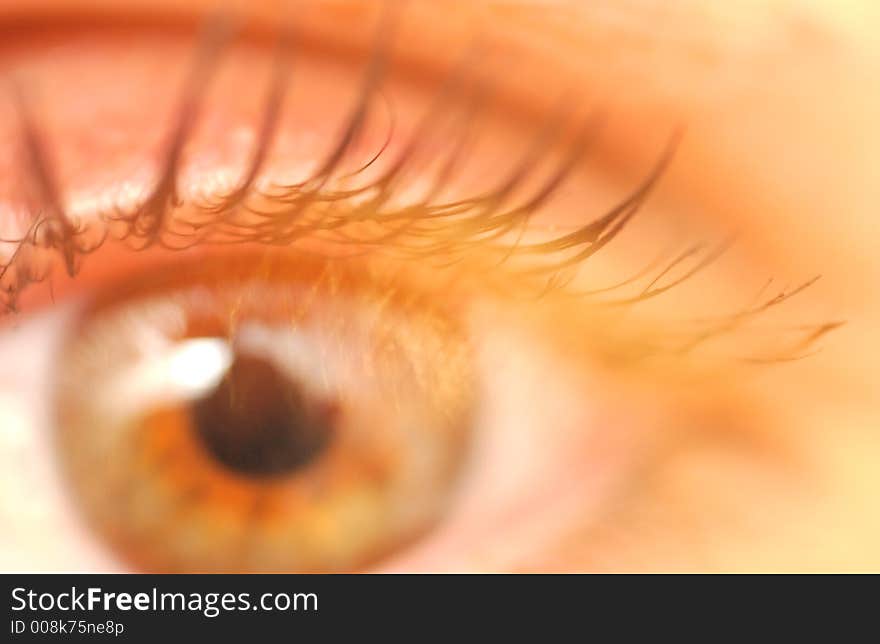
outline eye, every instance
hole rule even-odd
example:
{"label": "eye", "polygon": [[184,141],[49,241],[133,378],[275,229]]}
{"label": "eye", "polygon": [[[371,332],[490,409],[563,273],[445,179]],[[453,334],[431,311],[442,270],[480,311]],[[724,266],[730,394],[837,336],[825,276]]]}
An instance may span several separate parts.
{"label": "eye", "polygon": [[154,570],[352,570],[418,535],[443,512],[462,464],[473,417],[474,376],[464,337],[448,317],[403,289],[365,279],[356,266],[299,261],[269,262],[265,256],[175,266],[170,276],[150,275],[148,291],[132,291],[84,314],[58,361],[56,412],[60,455],[74,496],[99,531],[142,568]]}
{"label": "eye", "polygon": [[[653,382],[636,367],[645,356],[690,351],[799,291],[793,287],[727,319],[671,337],[639,317],[619,313],[630,304],[653,299],[709,266],[723,246],[663,256],[641,273],[648,287],[595,305],[589,295],[607,292],[580,279],[580,266],[621,237],[670,164],[675,141],[657,145],[654,162],[640,165],[625,188],[604,186],[611,198],[584,206],[584,162],[601,128],[588,106],[558,100],[537,116],[520,114],[503,97],[490,101],[491,85],[466,55],[425,87],[393,74],[385,26],[366,58],[343,61],[305,49],[294,57],[289,33],[273,53],[263,41],[227,43],[222,29],[212,29],[193,59],[190,38],[154,33],[112,33],[105,41],[88,32],[63,41],[76,56],[29,52],[14,64],[25,96],[11,100],[8,137],[25,196],[9,200],[8,258],[1,280],[7,307],[28,311],[57,300],[56,308],[6,334],[7,347],[51,325],[63,326],[39,340],[48,364],[34,376],[31,398],[52,406],[47,422],[54,462],[24,437],[40,424],[34,412],[14,413],[23,396],[8,395],[9,432],[55,469],[40,482],[54,515],[41,520],[69,527],[70,543],[94,553],[100,568],[112,557],[146,570],[349,570],[410,559],[430,568],[482,567],[461,553],[491,549],[502,526],[560,523],[601,504],[650,446],[651,403],[631,411],[637,387],[620,387],[600,367],[626,363],[631,382]],[[807,329],[808,341],[770,357],[796,357],[824,332]],[[556,342],[534,334],[534,318],[553,321]],[[74,545],[58,548],[59,568],[75,565]],[[34,97],[51,86],[53,102]],[[105,126],[95,130],[96,113],[106,116]]]}
{"label": "eye", "polygon": [[[478,180],[463,163],[498,151],[462,153],[469,125],[496,149],[500,145],[484,132],[498,117],[476,119],[477,76],[461,68],[418,92],[388,78],[381,93],[372,76],[387,53],[373,49],[360,65],[303,55],[291,77],[291,43],[282,39],[279,54],[242,43],[218,50],[213,30],[192,59],[192,39],[168,50],[177,70],[166,84],[167,116],[146,121],[154,130],[156,163],[140,188],[95,211],[95,200],[52,202],[62,191],[69,135],[52,133],[76,123],[68,107],[60,114],[26,94],[49,84],[57,59],[52,57],[10,107],[18,126],[9,129],[28,194],[38,211],[2,274],[9,308],[39,308],[50,284],[64,328],[46,366],[48,433],[62,497],[44,507],[64,507],[87,549],[144,570],[350,570],[374,565],[445,526],[474,524],[471,498],[481,495],[504,511],[569,442],[549,431],[538,448],[512,426],[497,434],[487,430],[500,398],[506,415],[534,407],[511,400],[492,382],[522,382],[522,367],[486,357],[486,335],[504,333],[504,319],[489,320],[498,289],[511,281],[505,270],[477,273],[500,258],[475,225],[480,217],[500,220],[547,186],[572,157],[569,137],[544,151],[550,132],[531,127],[526,145],[510,145],[515,158]],[[248,85],[256,99],[222,109],[255,65],[259,60],[262,82]],[[138,93],[148,85],[136,54],[116,73]],[[229,130],[212,130],[215,122],[231,123],[253,135],[231,152],[222,151]],[[541,172],[529,186],[509,181],[529,163]],[[128,117],[128,107],[92,101],[88,109],[122,110],[110,120]],[[537,407],[549,410],[567,395],[556,387]],[[294,77],[301,92],[279,104],[281,91]],[[338,89],[322,86],[328,70],[347,83]],[[306,124],[300,123],[298,96],[306,96]],[[474,234],[464,244],[449,223]],[[143,54],[155,47],[148,32],[141,45]],[[97,69],[99,64],[87,54],[82,69]],[[55,98],[65,95],[64,78],[57,79]],[[128,155],[144,138],[128,136]],[[543,289],[547,277],[537,277],[530,292]],[[485,454],[509,453],[498,465]],[[303,152],[300,132],[314,137]],[[531,451],[528,468],[516,463]],[[529,156],[544,153],[540,168]],[[442,146],[441,164],[431,157]],[[488,480],[477,470],[488,465]]]}

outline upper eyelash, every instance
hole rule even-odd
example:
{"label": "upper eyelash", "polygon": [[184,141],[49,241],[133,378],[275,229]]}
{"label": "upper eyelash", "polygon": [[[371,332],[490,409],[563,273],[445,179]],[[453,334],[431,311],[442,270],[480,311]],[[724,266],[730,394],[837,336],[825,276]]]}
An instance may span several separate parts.
{"label": "upper eyelash", "polygon": [[[288,246],[304,238],[336,233],[330,242],[420,258],[441,257],[450,264],[476,250],[496,267],[519,258],[541,256],[541,263],[529,263],[514,271],[519,278],[534,278],[538,295],[567,286],[576,268],[617,237],[633,219],[670,163],[681,133],[674,132],[648,176],[611,210],[574,230],[542,242],[521,243],[528,223],[579,163],[599,129],[601,118],[596,112],[585,118],[563,155],[537,189],[519,205],[505,205],[520,186],[533,175],[560,136],[562,115],[571,109],[563,102],[537,133],[529,149],[497,187],[479,195],[450,202],[435,201],[451,177],[487,88],[483,78],[469,79],[469,56],[450,74],[408,141],[378,178],[354,188],[328,188],[335,180],[356,178],[384,156],[394,123],[382,148],[360,168],[343,176],[339,167],[364,125],[372,102],[379,96],[387,59],[394,11],[386,11],[360,91],[336,144],[315,173],[298,183],[261,190],[256,184],[275,136],[291,70],[294,33],[288,25],[281,28],[275,50],[272,74],[251,159],[238,186],[226,194],[186,204],[194,216],[175,216],[182,203],[176,191],[183,149],[196,124],[208,85],[235,30],[227,17],[218,17],[206,23],[162,158],[156,184],[140,205],[128,212],[100,213],[95,223],[83,224],[67,216],[46,148],[19,86],[13,96],[18,110],[22,148],[21,161],[38,206],[26,233],[17,239],[0,240],[16,245],[8,261],[0,266],[0,307],[14,313],[18,296],[30,284],[48,279],[55,255],[60,254],[69,277],[77,274],[83,258],[101,247],[109,236],[130,244],[135,250],[157,245],[175,251],[202,243],[256,243]],[[462,96],[466,98],[451,147],[422,202],[382,211],[401,190],[401,178],[418,159],[417,150],[450,103]],[[661,264],[647,286],[637,296],[601,303],[615,306],[635,304],[660,295],[697,274],[723,254],[729,243],[712,248],[692,247]],[[686,354],[707,341],[741,328],[748,320],[788,300],[819,279],[814,278],[793,289],[783,289],[766,300],[707,322],[665,351]],[[803,335],[791,348],[770,356],[745,357],[750,362],[787,361],[808,356],[814,343],[843,322],[825,322],[801,327]],[[388,227],[370,238],[345,237],[345,228],[365,224]],[[613,291],[651,273],[650,266],[613,286],[571,295],[590,296]],[[658,281],[687,260],[695,262],[684,274],[658,287]],[[499,240],[507,234],[517,235],[511,244]],[[184,243],[171,245],[169,237]]]}

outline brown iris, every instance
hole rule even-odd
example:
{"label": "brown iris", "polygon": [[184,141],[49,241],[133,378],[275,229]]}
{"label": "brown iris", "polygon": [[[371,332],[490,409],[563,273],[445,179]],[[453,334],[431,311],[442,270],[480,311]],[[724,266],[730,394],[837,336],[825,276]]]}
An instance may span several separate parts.
{"label": "brown iris", "polygon": [[87,521],[124,557],[147,571],[313,571],[357,569],[426,530],[442,513],[452,492],[469,434],[474,379],[465,341],[449,315],[412,297],[403,286],[372,285],[335,263],[242,260],[202,263],[187,270],[142,276],[144,287],[127,285],[111,292],[86,313],[66,344],[56,393],[59,449],[72,491]]}

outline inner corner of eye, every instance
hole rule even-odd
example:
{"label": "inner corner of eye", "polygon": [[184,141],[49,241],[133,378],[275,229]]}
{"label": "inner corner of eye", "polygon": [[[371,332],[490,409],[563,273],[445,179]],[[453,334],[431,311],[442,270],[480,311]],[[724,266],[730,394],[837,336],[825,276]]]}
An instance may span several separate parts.
{"label": "inner corner of eye", "polygon": [[58,450],[69,487],[85,521],[116,553],[140,569],[159,571],[336,571],[361,569],[426,533],[448,508],[470,440],[475,375],[468,341],[454,317],[398,290],[395,298],[356,271],[335,263],[280,260],[267,267],[266,262],[212,260],[138,281],[139,287],[112,294],[93,304],[69,333],[56,366],[54,401]]}

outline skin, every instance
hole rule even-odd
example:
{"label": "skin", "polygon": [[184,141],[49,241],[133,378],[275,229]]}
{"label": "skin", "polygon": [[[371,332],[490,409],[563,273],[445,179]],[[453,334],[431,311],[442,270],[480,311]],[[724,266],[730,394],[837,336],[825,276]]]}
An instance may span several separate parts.
{"label": "skin", "polygon": [[[604,270],[633,268],[656,248],[656,234],[714,239],[736,229],[736,251],[700,283],[675,293],[652,310],[661,319],[725,311],[750,297],[768,275],[793,284],[819,272],[824,278],[772,321],[785,325],[845,319],[849,323],[821,343],[822,352],[794,363],[748,370],[711,363],[712,378],[700,381],[669,375],[693,369],[669,364],[652,373],[604,372],[589,348],[558,327],[549,304],[502,318],[520,320],[511,337],[546,337],[535,363],[550,373],[562,353],[576,363],[573,390],[553,394],[561,425],[594,424],[621,430],[603,434],[563,431],[544,438],[537,475],[544,491],[531,495],[487,473],[488,488],[527,499],[506,513],[487,514],[481,506],[465,503],[436,534],[381,563],[379,570],[533,570],[862,571],[879,569],[880,510],[874,500],[880,488],[880,387],[875,376],[880,357],[880,266],[874,250],[880,181],[874,155],[880,148],[880,45],[876,37],[880,11],[869,1],[679,2],[670,10],[647,0],[590,3],[554,1],[473,4],[416,3],[403,19],[396,54],[400,76],[415,87],[405,100],[418,105],[421,80],[429,84],[478,33],[490,34],[493,57],[520,61],[515,75],[503,63],[492,69],[497,92],[511,122],[538,121],[562,90],[570,87],[575,103],[598,96],[609,117],[588,171],[577,177],[586,191],[612,204],[646,172],[672,128],[683,123],[687,132],[670,169],[648,207],[649,222]],[[111,147],[95,134],[88,111],[70,116],[71,102],[60,101],[49,110],[61,156],[58,170],[69,194],[88,194],[107,184],[106,169],[97,165]],[[370,47],[374,2],[306,3],[297,20],[314,51],[325,50],[341,60],[361,60]],[[9,26],[26,14],[32,25],[49,24],[61,11],[116,18],[142,14],[139,2],[57,3],[46,1],[0,5],[0,20]],[[41,542],[18,538],[0,544],[7,568],[33,569],[46,559]],[[193,25],[209,3],[152,2],[149,10],[168,17],[169,47],[174,45],[175,24]],[[239,11],[250,16],[255,42],[279,16],[276,4],[248,2]],[[116,90],[112,57],[83,56],[110,102]],[[70,520],[71,543],[84,552],[85,567],[115,567]],[[120,111],[120,130],[144,131],[156,116],[143,102]],[[0,55],[4,70],[19,69],[41,50],[36,35],[31,50],[7,46]],[[233,166],[241,150],[207,145],[210,170]],[[547,215],[564,224],[578,220],[577,200],[561,198]],[[104,275],[97,267],[61,294],[100,287]],[[144,138],[120,143],[134,163],[151,148]],[[316,116],[331,102],[329,85],[305,107]],[[154,92],[158,103],[172,105],[176,76]],[[70,568],[70,551],[48,558],[48,568]],[[585,386],[601,401],[586,411],[578,406]],[[516,141],[516,128],[498,125],[498,141]],[[286,160],[295,164],[319,153],[306,146]],[[507,392],[533,392],[537,383],[509,382]],[[487,472],[509,466],[481,452]],[[488,347],[486,359],[495,366],[503,349]],[[10,200],[12,182],[3,179],[0,199]],[[7,177],[16,163],[11,156],[1,161]],[[179,52],[193,39],[184,29]],[[321,141],[322,121],[310,120]],[[492,166],[490,154],[474,163]]]}

